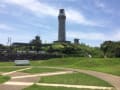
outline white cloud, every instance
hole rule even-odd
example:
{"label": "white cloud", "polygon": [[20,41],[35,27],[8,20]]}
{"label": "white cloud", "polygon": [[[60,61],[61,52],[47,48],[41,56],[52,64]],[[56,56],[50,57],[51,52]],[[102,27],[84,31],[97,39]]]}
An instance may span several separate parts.
{"label": "white cloud", "polygon": [[6,8],[6,5],[4,4],[0,4],[0,8]]}
{"label": "white cloud", "polygon": [[0,30],[5,30],[9,31],[10,29],[10,31],[15,29],[10,26],[5,24],[0,24]]}
{"label": "white cloud", "polygon": [[95,4],[97,8],[98,8],[104,12],[109,13],[113,13],[112,9],[111,8],[107,8],[109,7],[104,3],[103,4],[102,0],[95,0]]}
{"label": "white cloud", "polygon": [[109,36],[113,39],[111,40],[116,40],[114,41],[119,40],[120,42],[120,29],[116,29],[116,31],[115,29],[113,34],[115,35],[111,36],[113,37]]}
{"label": "white cloud", "polygon": [[120,31],[115,32],[117,33],[108,34],[97,32],[87,32],[89,33],[83,32],[77,32],[79,31],[75,32],[76,31],[72,32],[74,31],[68,31],[67,34],[68,37],[71,38],[76,38],[88,40],[102,40],[100,41],[111,40],[116,41],[120,40]]}
{"label": "white cloud", "polygon": [[104,9],[105,8],[105,4],[99,0],[95,0],[95,3],[98,8],[100,8]]}
{"label": "white cloud", "polygon": [[4,10],[6,9],[6,5],[2,3],[0,3],[0,13],[8,13]]}
{"label": "white cloud", "polygon": [[41,14],[46,15],[56,16],[57,10],[55,8],[43,3],[41,3],[37,0],[5,0],[6,3],[13,4],[20,6],[33,12],[34,14],[39,15]]}
{"label": "white cloud", "polygon": [[[57,17],[58,13],[58,8],[56,7],[54,7],[48,4],[42,3],[40,1],[36,0],[5,0],[3,1],[10,4],[14,4],[26,9],[33,12],[33,14],[37,15],[38,16],[50,16]],[[94,21],[88,20],[81,12],[74,9],[66,9],[66,15],[69,21],[80,24],[92,26],[101,26],[101,25]]]}
{"label": "white cloud", "polygon": [[101,33],[95,33],[93,32],[89,33],[81,32],[77,32],[73,31],[75,32],[70,31],[68,32],[67,33],[68,37],[71,38],[76,38],[88,40],[104,40],[105,39],[105,35]]}
{"label": "white cloud", "polygon": [[87,25],[94,26],[101,26],[103,25],[99,23],[99,25],[97,22],[89,20],[81,13],[78,11],[70,9],[69,8],[66,12],[66,17],[67,15],[68,20],[75,22],[79,24]]}
{"label": "white cloud", "polygon": [[[65,1],[72,2],[77,1],[75,0],[67,0]],[[63,0],[63,1],[64,1],[65,0]]]}

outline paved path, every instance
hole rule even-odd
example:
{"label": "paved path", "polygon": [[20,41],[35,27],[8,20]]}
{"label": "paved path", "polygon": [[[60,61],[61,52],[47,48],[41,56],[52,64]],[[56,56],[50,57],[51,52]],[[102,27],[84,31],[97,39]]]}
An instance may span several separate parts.
{"label": "paved path", "polygon": [[[21,90],[27,86],[21,85],[23,86],[18,85],[14,85],[10,86],[12,85],[7,85],[5,83],[1,84],[0,85],[0,90]],[[2,75],[7,75],[11,77],[14,77],[24,75],[31,75],[31,74],[20,72],[18,71],[23,71],[31,68],[26,68],[24,69],[20,69],[18,70],[5,73],[2,73]],[[38,82],[39,78],[40,77],[34,77],[32,78],[18,79],[12,79],[7,82],[12,81],[26,82]]]}
{"label": "paved path", "polygon": [[21,69],[9,72],[5,73],[1,74],[3,75],[9,75],[13,73],[26,70],[30,69],[32,68],[23,68],[25,69]]}
{"label": "paved path", "polygon": [[[27,73],[19,72],[18,71],[21,71],[26,70],[31,68],[24,68],[26,69],[15,70],[17,71],[12,71],[7,73],[3,73],[2,75],[7,75],[11,76],[11,80],[9,80],[9,81],[4,83],[0,85],[0,90],[21,90],[27,86],[25,85],[29,86],[33,84],[38,82],[40,78],[40,76],[49,76],[58,75],[62,74],[73,73],[73,71],[61,71],[48,73],[34,74],[35,75],[31,74],[33,75]],[[22,85],[17,84],[17,82],[22,82]],[[15,84],[10,84],[11,82]]]}
{"label": "paved path", "polygon": [[80,72],[91,75],[106,81],[112,85],[118,90],[120,90],[120,77],[118,76],[113,75],[100,72],[93,71],[85,70],[78,70],[76,71]]}
{"label": "paved path", "polygon": [[14,85],[25,86],[29,86],[35,84],[41,86],[48,86],[57,87],[61,87],[74,88],[78,88],[82,89],[80,88],[85,89],[91,89],[94,90],[92,89],[103,90],[113,90],[113,88],[112,87],[108,87],[96,86],[92,86],[80,85],[76,85],[62,84],[57,84],[43,83],[36,83],[26,82],[28,83],[24,82],[6,82],[5,85]]}
{"label": "paved path", "polygon": [[[28,74],[15,71],[15,72],[10,73],[6,74],[12,76],[12,79],[8,82],[4,84],[0,85],[0,89],[3,90],[21,90],[27,86],[23,85],[12,85],[12,86],[11,88],[10,82],[14,82],[12,83],[16,82],[31,83],[36,82],[38,81],[40,77],[38,76],[42,76],[46,75],[46,76],[50,74],[51,75],[57,75],[57,73],[61,74],[65,74],[65,72],[64,70],[63,72],[61,71],[56,73],[56,72],[53,73],[52,71],[52,74],[50,73],[41,74],[33,75]],[[91,75],[102,79],[108,82],[114,86],[117,90],[120,90],[120,77],[118,76],[113,75],[100,72],[93,71],[87,70],[74,69],[70,68],[53,67],[47,67],[45,68],[49,68],[64,69],[69,71],[65,71],[68,73],[72,73],[74,71],[83,73]],[[40,83],[39,84],[40,86]]]}
{"label": "paved path", "polygon": [[[100,72],[88,70],[83,70],[70,68],[66,68],[56,67],[49,67],[51,68],[64,69],[68,70],[75,71],[83,73],[94,76],[101,79],[106,81],[112,85],[118,90],[120,90],[120,76],[117,76],[110,74]],[[49,68],[48,66],[47,68]]]}
{"label": "paved path", "polygon": [[73,73],[73,71],[61,71],[57,72],[53,72],[49,73],[51,72],[47,73],[38,74],[30,75],[25,75],[21,76],[11,77],[11,79],[16,79],[23,78],[27,78],[40,76],[40,77],[44,76],[48,76],[59,75],[64,74]]}
{"label": "paved path", "polygon": [[0,74],[1,76],[3,72],[0,72]]}

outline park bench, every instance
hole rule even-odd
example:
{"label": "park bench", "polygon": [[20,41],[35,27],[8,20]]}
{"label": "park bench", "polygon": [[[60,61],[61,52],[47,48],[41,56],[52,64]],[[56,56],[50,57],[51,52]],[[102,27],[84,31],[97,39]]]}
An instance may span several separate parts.
{"label": "park bench", "polygon": [[15,65],[17,66],[21,66],[30,65],[30,61],[28,60],[14,60]]}

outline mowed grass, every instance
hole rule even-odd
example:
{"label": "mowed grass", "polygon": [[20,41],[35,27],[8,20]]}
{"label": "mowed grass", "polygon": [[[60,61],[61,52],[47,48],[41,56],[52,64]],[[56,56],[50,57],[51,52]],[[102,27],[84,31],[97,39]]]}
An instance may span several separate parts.
{"label": "mowed grass", "polygon": [[8,72],[20,69],[21,69],[25,68],[20,66],[15,66],[15,63],[13,62],[0,62],[0,72]]}
{"label": "mowed grass", "polygon": [[24,68],[21,67],[0,67],[0,72],[8,72],[17,70],[22,69]]}
{"label": "mowed grass", "polygon": [[0,67],[7,66],[11,66],[16,65],[12,62],[0,62]]}
{"label": "mowed grass", "polygon": [[0,75],[0,83],[3,83],[9,80],[11,78],[8,76],[4,76]]}
{"label": "mowed grass", "polygon": [[34,68],[22,71],[22,72],[29,73],[34,73],[32,74],[37,73],[41,73],[52,72],[65,71],[61,69],[49,68],[40,68],[34,67]]}
{"label": "mowed grass", "polygon": [[84,58],[76,57],[73,57],[69,58],[60,58],[52,59],[41,61],[36,61],[35,63],[33,60],[31,64],[35,66],[51,66],[66,67],[77,68],[82,69],[93,70],[107,73],[120,76],[120,58],[105,58],[107,59],[103,58]]}
{"label": "mowed grass", "polygon": [[[107,73],[120,76],[120,58],[105,58],[107,59],[103,58],[89,58],[73,57],[69,57],[67,58],[58,58],[46,60],[33,61],[32,60],[30,65],[33,66],[48,66],[63,67],[77,68],[82,69],[93,70]],[[12,62],[0,62],[0,67],[9,66],[13,66],[16,65]]]}
{"label": "mowed grass", "polygon": [[91,90],[89,89],[83,89],[71,88],[59,87],[54,87],[42,86],[33,85],[29,87],[28,87],[22,90]]}
{"label": "mowed grass", "polygon": [[98,86],[112,86],[110,84],[102,80],[92,76],[86,74],[80,73],[73,73],[71,74],[58,75],[54,76],[41,77],[39,82],[42,83],[50,83],[63,84],[78,85],[83,85]]}

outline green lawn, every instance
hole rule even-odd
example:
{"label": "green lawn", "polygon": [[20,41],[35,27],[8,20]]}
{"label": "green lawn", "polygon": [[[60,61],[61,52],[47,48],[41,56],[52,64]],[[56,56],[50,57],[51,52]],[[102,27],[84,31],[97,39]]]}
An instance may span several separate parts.
{"label": "green lawn", "polygon": [[[106,58],[108,59],[100,58],[88,58],[74,57],[70,57],[68,58],[58,58],[46,60],[35,61],[31,61],[31,66],[40,66],[63,67],[75,68],[82,69],[93,70],[108,73],[120,76],[120,58]],[[103,86],[111,86],[110,84],[102,80],[95,77],[80,73],[74,73],[72,74],[68,74],[52,76],[44,77],[40,78],[40,81],[38,82],[50,83],[54,83],[71,84],[90,85]],[[23,90],[89,90],[87,89],[79,89],[71,88],[53,87],[46,87],[34,85],[33,85]],[[0,62],[0,72],[7,72],[12,71],[23,68],[24,67],[16,67],[18,68],[12,67],[4,67],[7,66],[14,66],[14,63],[12,62]],[[62,71],[58,69],[41,68],[33,67],[32,69],[26,70],[23,72],[32,73],[38,73],[49,72]],[[4,76],[6,77],[0,76],[0,82],[3,82],[8,80],[11,78]]]}
{"label": "green lawn", "polygon": [[12,62],[0,62],[0,67],[7,66],[13,66],[15,64]]}
{"label": "green lawn", "polygon": [[115,65],[117,66],[109,66],[99,67],[93,68],[95,67],[91,68],[89,69],[91,70],[95,70],[96,71],[103,72],[111,74],[120,76],[120,65]]}
{"label": "green lawn", "polygon": [[0,83],[3,83],[9,80],[11,78],[8,76],[4,76],[0,75]]}
{"label": "green lawn", "polygon": [[[120,76],[120,58],[106,58],[108,59],[100,58],[81,58],[77,57],[79,58],[73,57],[75,58],[60,58],[52,59],[41,61],[36,61],[35,63],[33,60],[31,64],[36,66],[40,65],[38,66],[52,66],[67,67],[76,68],[85,69],[98,71],[112,74]],[[36,62],[38,64],[35,64]],[[33,62],[34,64],[32,64]]]}
{"label": "green lawn", "polygon": [[0,72],[8,72],[16,70],[23,69],[22,67],[0,67]]}
{"label": "green lawn", "polygon": [[112,86],[110,84],[102,80],[92,76],[86,74],[80,73],[73,73],[71,74],[58,75],[54,76],[41,77],[39,82],[42,83],[50,83],[65,84],[80,85],[89,85],[93,86],[91,85],[96,86]]}
{"label": "green lawn", "polygon": [[36,68],[29,69],[21,72],[32,73],[34,74],[35,73],[40,73],[51,72],[62,71],[64,71],[60,69],[48,68],[40,68],[34,67]]}
{"label": "green lawn", "polygon": [[[67,58],[58,58],[46,60],[35,61],[31,61],[31,66],[51,66],[66,67],[77,68],[84,69],[93,70],[102,72],[109,73],[111,74],[120,76],[120,68],[119,70],[120,66],[120,58],[106,58],[108,59],[102,58],[88,58],[74,57],[71,57]],[[0,62],[0,67],[7,66],[14,66],[14,63],[10,62]],[[3,70],[4,72],[4,69]]]}
{"label": "green lawn", "polygon": [[54,87],[42,86],[33,85],[24,89],[25,90],[91,90],[89,89],[81,89],[71,88],[59,87]]}

